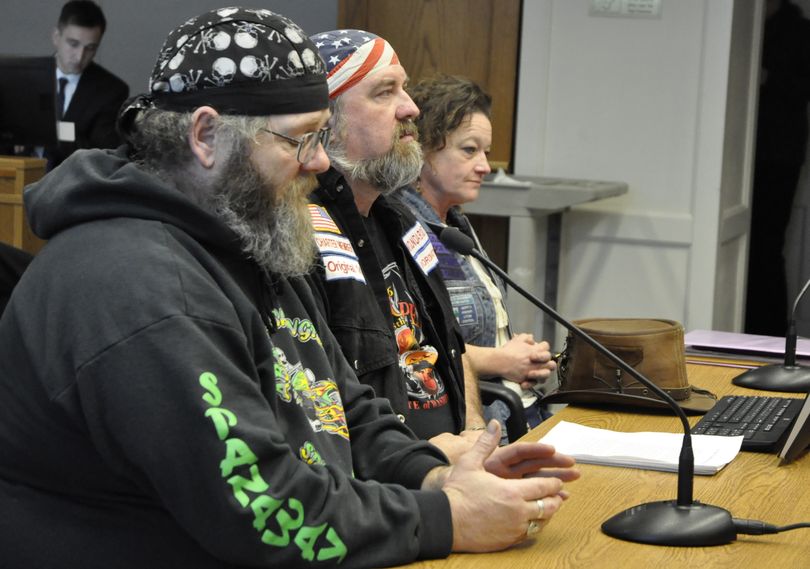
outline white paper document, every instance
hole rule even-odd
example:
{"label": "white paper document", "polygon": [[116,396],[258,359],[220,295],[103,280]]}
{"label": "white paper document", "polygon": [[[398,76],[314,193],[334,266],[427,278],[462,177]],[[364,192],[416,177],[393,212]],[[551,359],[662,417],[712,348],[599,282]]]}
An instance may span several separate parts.
{"label": "white paper document", "polygon": [[[573,456],[578,462],[602,465],[677,472],[680,453],[684,434],[673,433],[645,432],[627,433],[589,427],[561,420],[540,442],[554,446],[559,452]],[[701,435],[691,435],[695,461],[694,474],[711,475],[716,473],[735,458],[739,452],[743,440],[742,436],[733,437]]]}

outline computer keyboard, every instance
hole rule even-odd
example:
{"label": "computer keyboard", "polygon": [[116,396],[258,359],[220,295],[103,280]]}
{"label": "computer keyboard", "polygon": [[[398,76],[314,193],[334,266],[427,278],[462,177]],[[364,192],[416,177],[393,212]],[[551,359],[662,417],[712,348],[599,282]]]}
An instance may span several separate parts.
{"label": "computer keyboard", "polygon": [[777,452],[788,430],[797,416],[804,399],[769,396],[724,396],[700,420],[690,431],[694,434],[701,434],[727,436],[743,436],[742,451]]}

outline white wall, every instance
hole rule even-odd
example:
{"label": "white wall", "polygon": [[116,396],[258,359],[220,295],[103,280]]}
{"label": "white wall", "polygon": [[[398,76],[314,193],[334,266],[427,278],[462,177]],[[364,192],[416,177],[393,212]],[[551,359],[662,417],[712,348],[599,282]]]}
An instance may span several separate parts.
{"label": "white wall", "polygon": [[[691,328],[734,329],[740,325],[742,286],[739,263],[746,246],[748,173],[752,132],[749,116],[755,102],[747,91],[751,57],[758,54],[753,28],[758,25],[758,2],[745,0],[735,6],[733,0],[663,0],[659,18],[591,17],[588,0],[525,0],[523,26],[515,170],[519,174],[625,181],[630,191],[624,196],[580,207],[564,215],[559,310],[568,317],[625,316],[672,318]],[[743,13],[736,25],[743,53],[731,55],[733,10]],[[731,75],[736,91],[729,96],[728,86]]]}

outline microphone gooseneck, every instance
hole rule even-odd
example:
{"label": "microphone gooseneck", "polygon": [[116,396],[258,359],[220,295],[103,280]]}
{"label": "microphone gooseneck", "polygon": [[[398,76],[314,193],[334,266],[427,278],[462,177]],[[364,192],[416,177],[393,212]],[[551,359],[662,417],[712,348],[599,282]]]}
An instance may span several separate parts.
{"label": "microphone gooseneck", "polygon": [[786,336],[785,361],[785,367],[796,365],[796,346],[797,342],[796,319],[796,310],[801,299],[810,285],[810,280],[808,280],[797,296],[793,304]]}
{"label": "microphone gooseneck", "polygon": [[644,503],[619,513],[603,523],[602,531],[608,535],[623,540],[660,545],[691,546],[722,545],[735,540],[737,535],[730,513],[725,509],[693,501],[694,458],[689,423],[686,415],[669,394],[629,365],[603,345],[511,279],[508,274],[475,248],[473,240],[455,228],[428,222],[429,227],[446,247],[461,254],[472,256],[492,270],[520,294],[544,312],[651,390],[669,405],[681,421],[684,434],[679,460],[677,500]]}
{"label": "microphone gooseneck", "polygon": [[749,370],[739,375],[732,380],[733,384],[742,387],[772,391],[810,393],[810,368],[803,367],[796,364],[797,350],[796,311],[799,303],[810,285],[810,280],[808,280],[797,296],[793,304],[786,333],[784,363],[763,366]]}

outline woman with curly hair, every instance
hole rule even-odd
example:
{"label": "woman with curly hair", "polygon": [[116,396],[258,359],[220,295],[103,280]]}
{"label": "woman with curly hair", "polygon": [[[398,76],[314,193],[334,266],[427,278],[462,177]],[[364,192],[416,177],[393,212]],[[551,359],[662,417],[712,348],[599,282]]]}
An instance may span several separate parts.
{"label": "woman with curly hair", "polygon": [[[399,195],[421,221],[449,225],[457,228],[474,240],[478,249],[483,250],[467,217],[462,212],[459,206],[477,199],[483,179],[491,170],[487,158],[492,140],[491,97],[472,81],[458,76],[440,75],[423,80],[408,90],[420,110],[416,123],[424,156],[424,164],[416,187],[408,187]],[[439,257],[440,267],[467,345],[467,352],[480,378],[499,379],[521,396],[529,426],[534,427],[549,414],[539,403],[535,386],[546,379],[555,367],[547,342],[536,342],[531,334],[512,334],[503,299],[504,291],[502,282],[476,259],[447,250],[431,231],[431,239]],[[503,403],[496,402],[485,410],[487,415],[505,421],[508,411]]]}

